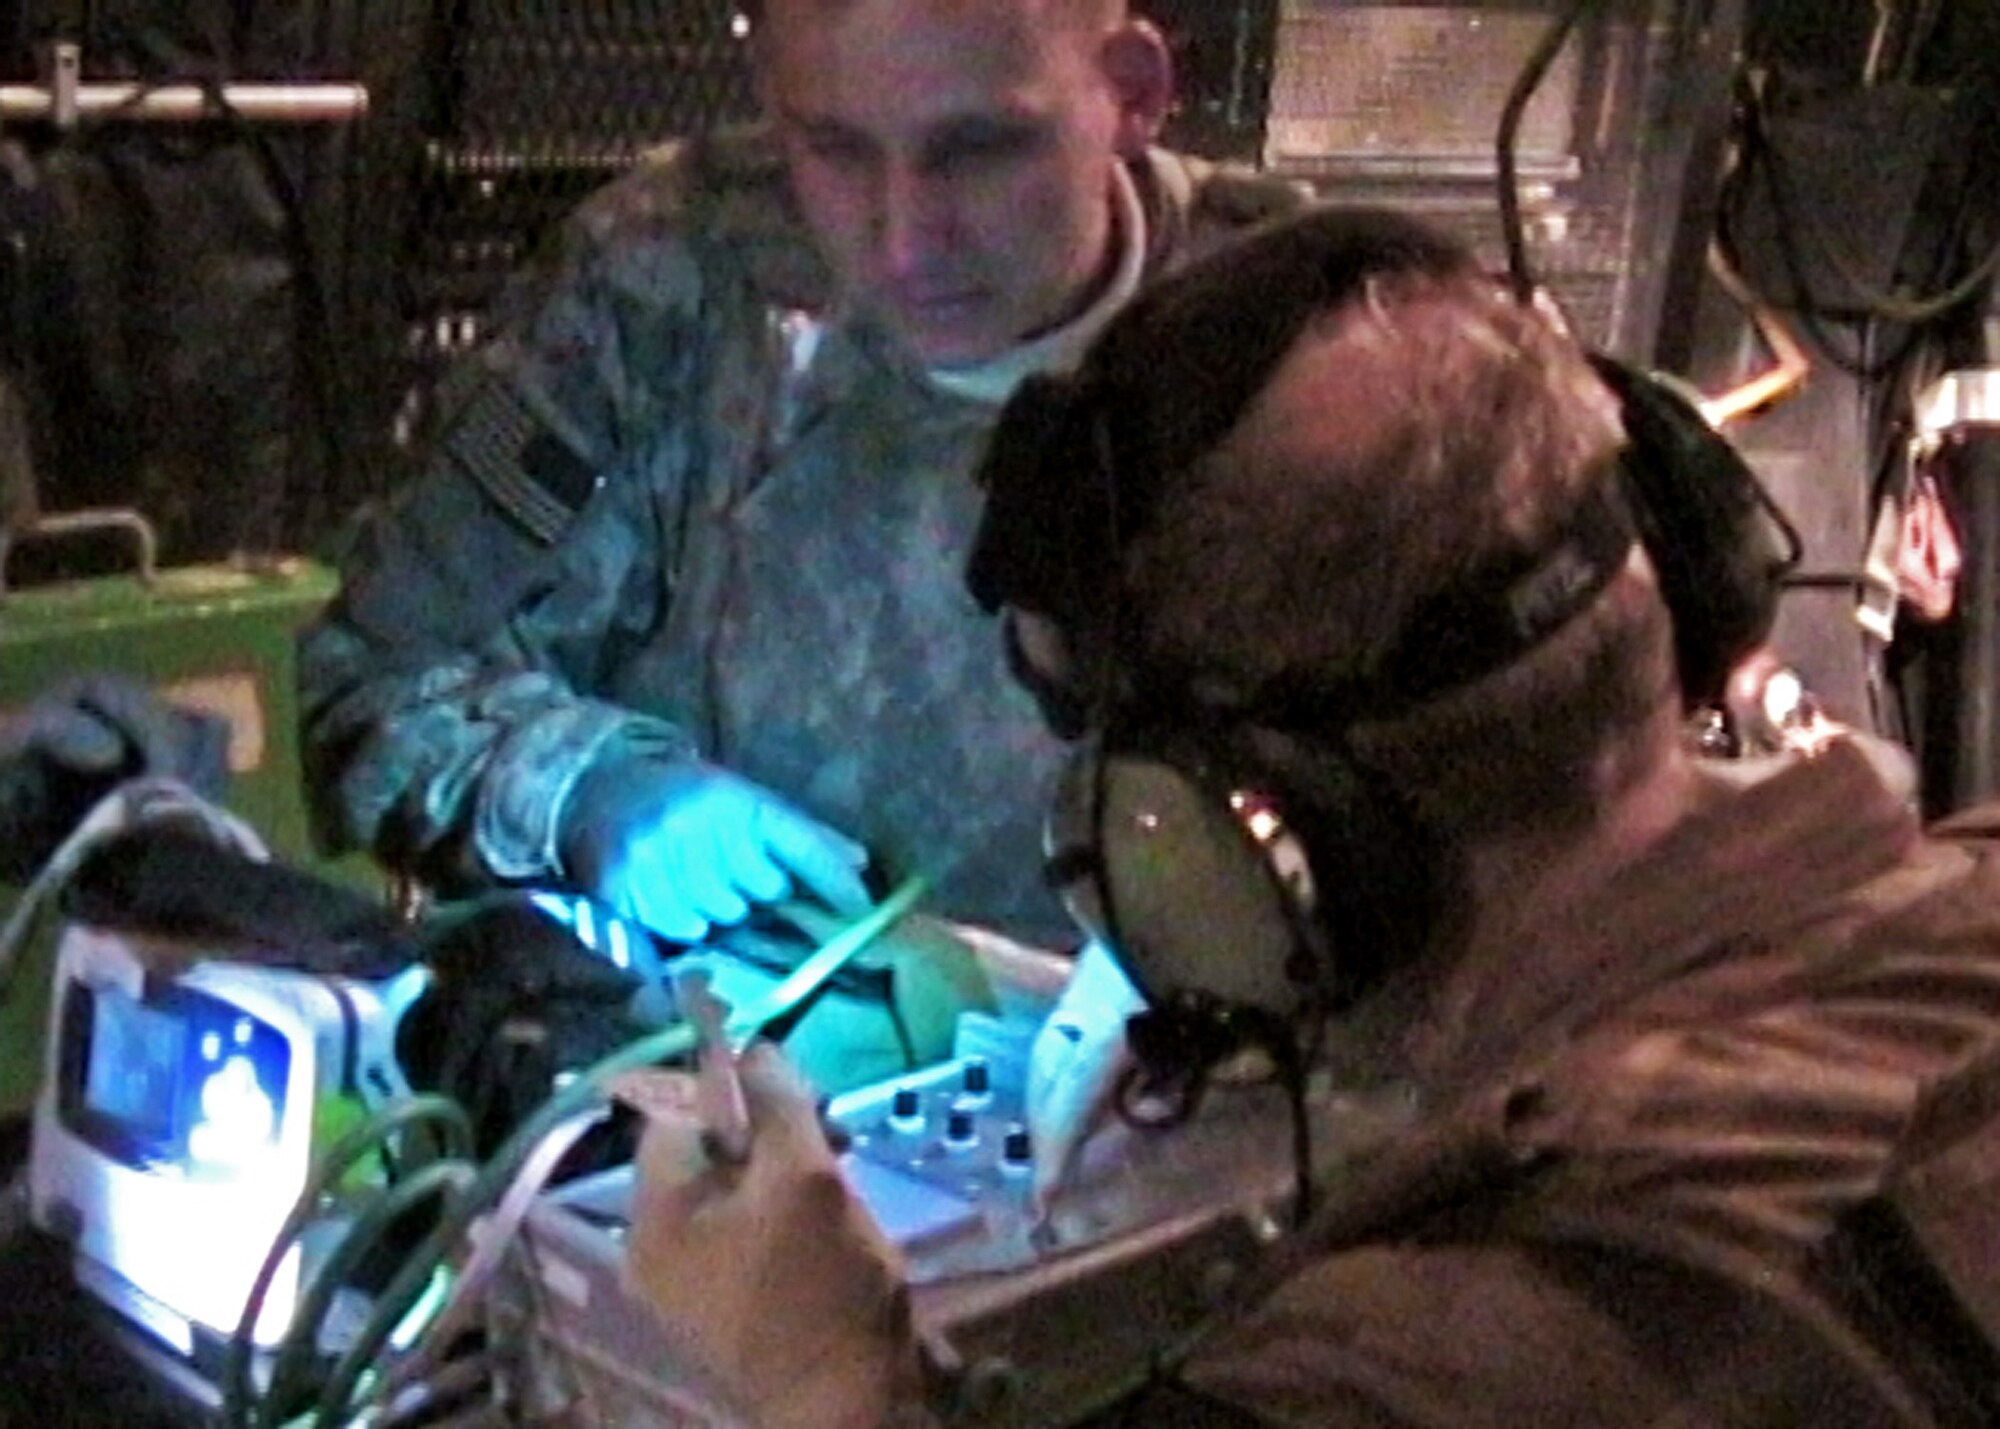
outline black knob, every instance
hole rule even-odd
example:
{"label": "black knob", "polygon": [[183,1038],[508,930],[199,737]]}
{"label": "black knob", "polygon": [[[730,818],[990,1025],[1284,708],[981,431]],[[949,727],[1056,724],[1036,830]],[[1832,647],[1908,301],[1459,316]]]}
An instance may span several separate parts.
{"label": "black knob", "polygon": [[976,1139],[975,1116],[971,1110],[962,1108],[953,1108],[948,1112],[945,1131],[946,1141],[956,1144],[966,1144]]}
{"label": "black knob", "polygon": [[963,1087],[966,1092],[975,1095],[984,1095],[991,1091],[991,1070],[989,1064],[982,1059],[973,1059],[967,1062],[963,1070]]}
{"label": "black knob", "polygon": [[1002,1147],[1002,1160],[1015,1165],[1024,1164],[1032,1160],[1032,1147],[1029,1132],[1025,1126],[1015,1125],[1009,1127],[1004,1135]]}
{"label": "black knob", "polygon": [[906,1086],[897,1088],[893,1093],[891,1107],[891,1116],[901,1120],[907,1120],[919,1117],[921,1110],[921,1099],[918,1089]]}

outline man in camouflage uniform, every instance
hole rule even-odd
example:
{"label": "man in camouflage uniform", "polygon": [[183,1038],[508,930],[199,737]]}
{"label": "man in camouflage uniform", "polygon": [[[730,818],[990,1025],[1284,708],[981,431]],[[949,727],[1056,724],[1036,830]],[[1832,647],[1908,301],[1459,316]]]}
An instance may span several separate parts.
{"label": "man in camouflage uniform", "polygon": [[1153,148],[1170,93],[1163,41],[1115,0],[770,0],[752,39],[770,130],[675,145],[587,202],[502,306],[499,335],[450,382],[429,472],[359,538],[338,601],[302,641],[309,777],[325,834],[446,887],[496,880],[595,892],[672,938],[690,939],[793,891],[848,910],[863,901],[862,861],[884,879],[928,875],[934,910],[1035,941],[1067,936],[1039,873],[1039,824],[1054,747],[1008,674],[999,636],[962,590],[962,565],[981,501],[969,474],[1001,402],[1026,372],[1065,365],[1131,292],[1221,234],[1297,197],[1292,189]]}
{"label": "man in camouflage uniform", "polygon": [[[1668,396],[1623,373],[1617,395],[1555,324],[1495,284],[1459,245],[1402,217],[1345,211],[1285,223],[1143,295],[1102,336],[1076,381],[1023,392],[1000,426],[974,586],[1007,609],[1038,680],[1118,755],[1082,753],[1080,822],[1060,858],[1087,894],[1076,901],[1154,1001],[1132,1042],[1163,1088],[1261,1045],[1281,1069],[1312,1047],[1410,1094],[1413,1117],[1377,1150],[1319,1170],[1316,1209],[1261,1265],[1239,1258],[1203,1332],[1102,1373],[1101,1386],[1148,1383],[1088,1422],[1097,1429],[1328,1429],[1332,1426],[1970,1426],[2000,1423],[2000,807],[1928,836],[1860,739],[1756,763],[1699,759],[1684,741],[1683,700],[1769,624],[1771,588],[1741,625],[1667,598],[1688,531],[1636,537],[1665,471],[1694,482],[1728,454],[1682,403],[1676,441],[1627,445]],[[657,1124],[630,1242],[647,1290],[765,1429],[922,1423],[972,1407],[925,1389],[898,1272],[812,1130],[811,1102],[761,1053],[747,1079],[753,1132],[746,1169],[652,1155],[678,1133]],[[786,1263],[782,1295],[733,1294],[726,1319],[674,1270],[721,1223],[740,1263]],[[1346,846],[1362,814],[1403,827],[1403,854],[1452,896],[1400,907],[1350,872],[1372,852]],[[1190,883],[1239,916],[1189,929]],[[1110,554],[1080,578],[1050,540]],[[1713,461],[1660,466],[1682,441]]]}

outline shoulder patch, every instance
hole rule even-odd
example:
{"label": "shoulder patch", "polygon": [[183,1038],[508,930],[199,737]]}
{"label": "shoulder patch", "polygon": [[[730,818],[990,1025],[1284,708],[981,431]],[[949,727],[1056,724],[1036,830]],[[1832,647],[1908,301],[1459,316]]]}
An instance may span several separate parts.
{"label": "shoulder patch", "polygon": [[542,544],[551,545],[560,539],[604,481],[596,468],[535,419],[506,385],[489,381],[472,400],[444,442],[443,449],[498,508]]}

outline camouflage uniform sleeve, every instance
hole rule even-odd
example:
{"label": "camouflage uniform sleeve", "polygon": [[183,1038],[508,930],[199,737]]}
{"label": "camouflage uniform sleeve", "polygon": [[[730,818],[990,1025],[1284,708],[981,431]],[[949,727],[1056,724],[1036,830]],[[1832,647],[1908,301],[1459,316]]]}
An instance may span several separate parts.
{"label": "camouflage uniform sleeve", "polygon": [[555,837],[565,795],[611,739],[684,752],[691,744],[676,727],[589,696],[590,680],[625,611],[664,600],[661,512],[677,465],[658,456],[674,444],[675,412],[687,413],[702,347],[703,280],[690,245],[678,236],[676,204],[661,179],[641,172],[590,201],[496,308],[496,336],[447,379],[424,471],[394,502],[365,519],[344,563],[337,600],[301,637],[300,673],[307,784],[319,841],[333,849],[359,847],[435,883],[544,880],[559,873]]}

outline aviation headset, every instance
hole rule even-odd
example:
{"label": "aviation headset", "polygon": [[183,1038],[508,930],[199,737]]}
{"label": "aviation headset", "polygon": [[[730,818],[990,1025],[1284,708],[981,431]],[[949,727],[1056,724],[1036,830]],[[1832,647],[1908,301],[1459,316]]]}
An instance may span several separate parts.
{"label": "aviation headset", "polygon": [[[1262,1045],[1285,1060],[1386,967],[1417,948],[1450,895],[1449,876],[1406,802],[1345,750],[1346,725],[1391,714],[1510,665],[1590,605],[1642,540],[1672,616],[1679,676],[1690,705],[1718,696],[1733,665],[1768,634],[1781,581],[1798,559],[1798,539],[1742,459],[1672,386],[1606,357],[1591,360],[1621,402],[1629,441],[1610,478],[1597,481],[1538,550],[1505,553],[1420,605],[1380,669],[1363,680],[1292,678],[1243,700],[1215,700],[1177,673],[1143,669],[1089,681],[1081,692],[1051,688],[1014,660],[1061,734],[1088,734],[1064,777],[1049,823],[1049,874],[1081,925],[1111,945],[1150,1004],[1129,1028],[1136,1059],[1157,1085],[1193,1077],[1245,1045]],[[1280,221],[1146,292],[1115,322],[1074,376],[1032,378],[1006,407],[981,472],[988,503],[967,573],[972,592],[990,612],[1008,604],[1052,618],[1067,631],[1093,631],[1115,666],[1138,648],[1116,571],[1174,474],[1222,439],[1313,317],[1340,305],[1377,272],[1475,272],[1472,257],[1453,240],[1389,210],[1330,209]]]}

